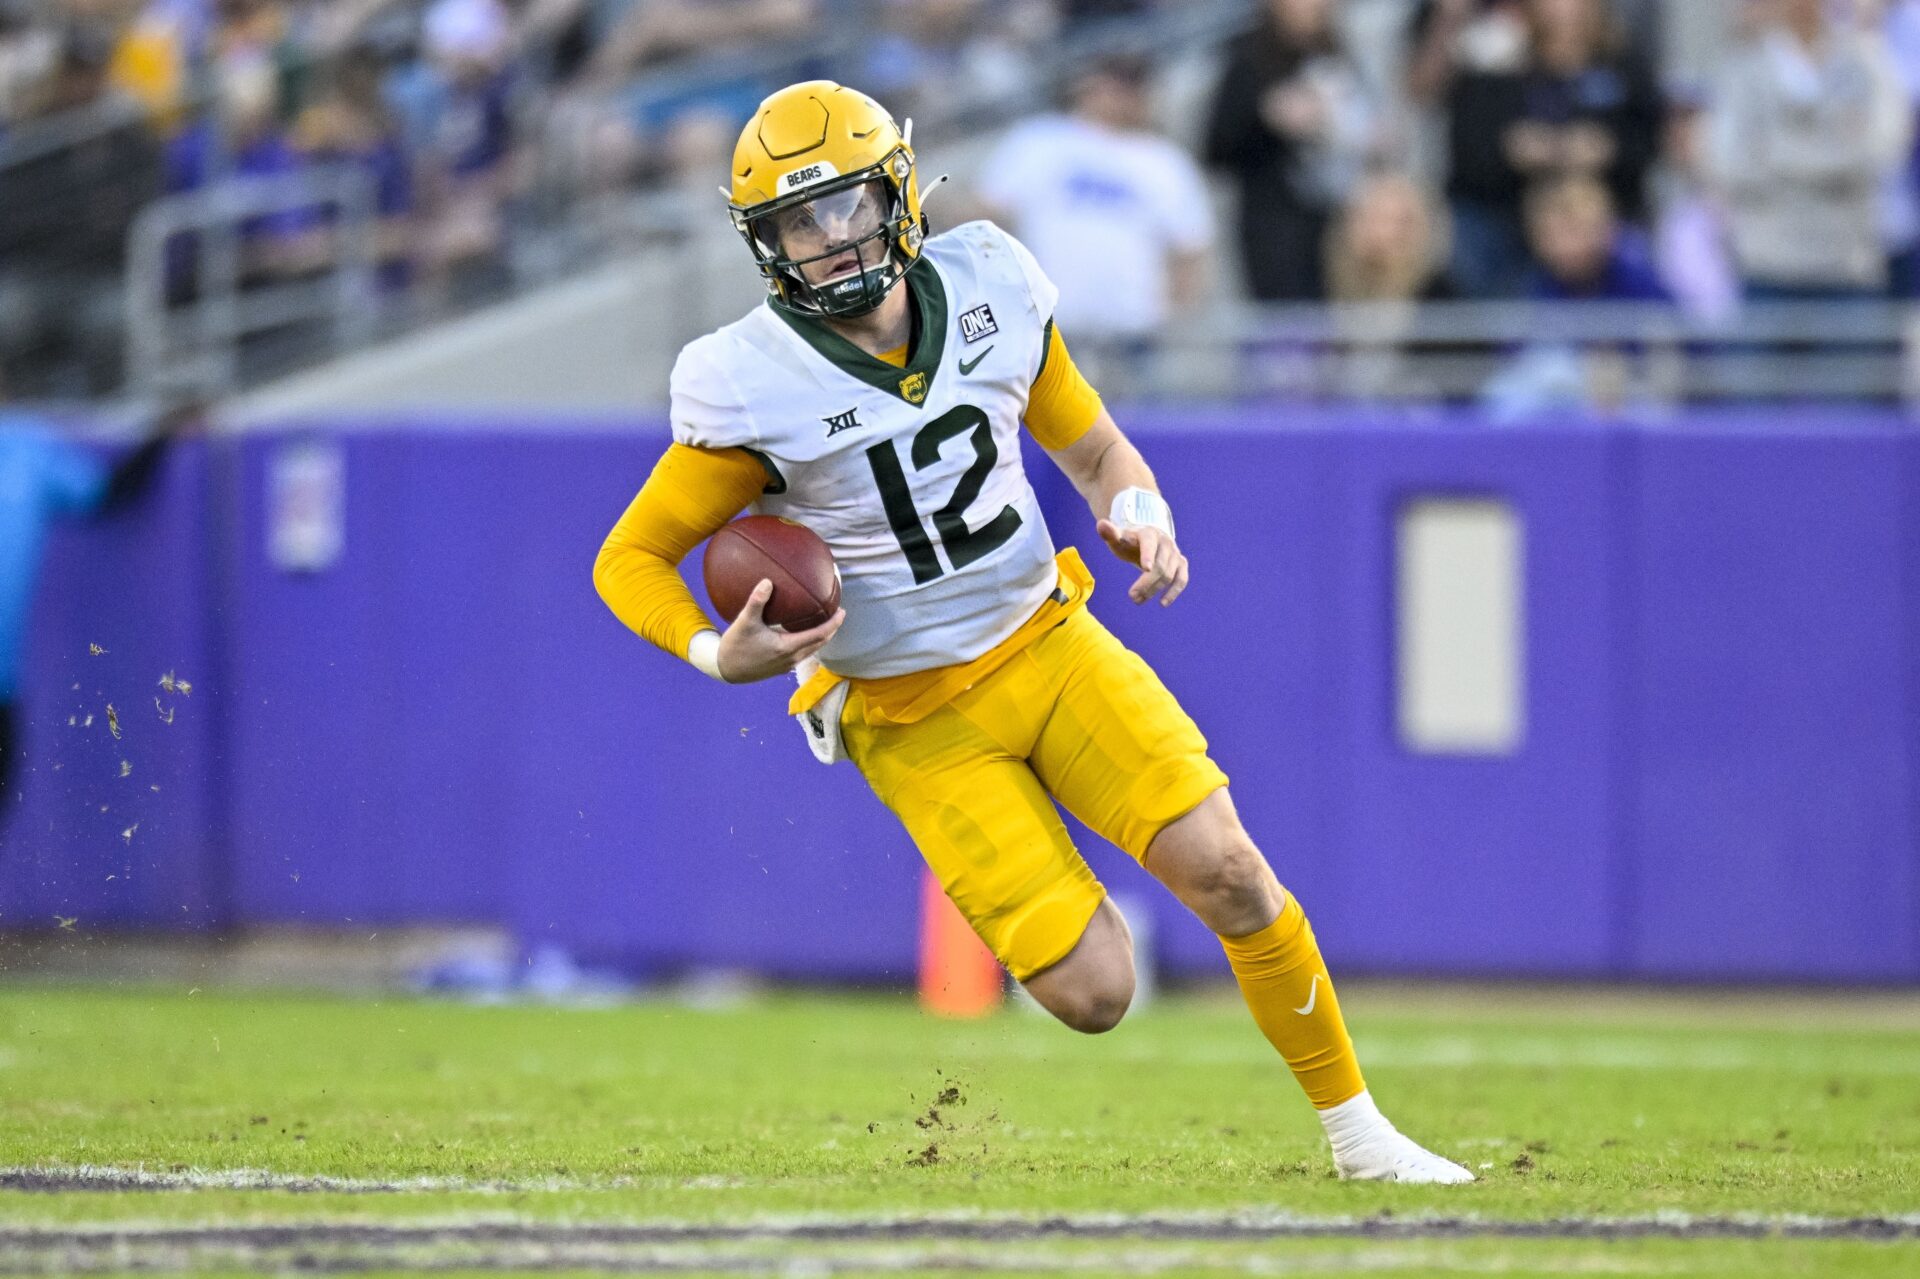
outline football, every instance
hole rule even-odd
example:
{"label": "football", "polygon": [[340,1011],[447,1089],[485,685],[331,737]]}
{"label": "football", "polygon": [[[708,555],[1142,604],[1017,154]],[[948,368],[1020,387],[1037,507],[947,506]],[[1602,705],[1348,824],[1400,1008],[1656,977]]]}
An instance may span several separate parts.
{"label": "football", "polygon": [[727,622],[738,616],[755,584],[765,578],[774,584],[763,614],[765,621],[791,632],[810,629],[827,621],[840,606],[841,584],[836,564],[824,540],[802,524],[772,516],[748,516],[729,523],[710,539],[703,560],[704,581],[711,601]]}

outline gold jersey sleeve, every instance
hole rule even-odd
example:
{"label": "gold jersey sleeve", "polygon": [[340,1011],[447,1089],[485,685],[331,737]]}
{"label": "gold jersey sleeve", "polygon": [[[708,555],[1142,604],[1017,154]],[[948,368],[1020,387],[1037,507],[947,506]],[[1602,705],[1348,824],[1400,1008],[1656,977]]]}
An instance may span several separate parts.
{"label": "gold jersey sleeve", "polygon": [[1102,407],[1100,397],[1074,363],[1057,326],[1049,322],[1047,326],[1047,349],[1032,387],[1024,421],[1036,441],[1048,450],[1064,449],[1076,442],[1097,420]]}
{"label": "gold jersey sleeve", "polygon": [[744,510],[763,491],[768,475],[759,460],[741,448],[705,449],[675,443],[670,446],[603,544],[592,572],[596,590],[614,614],[635,633],[676,657],[685,658],[690,641],[700,630],[715,629],[676,568],[691,550]]}

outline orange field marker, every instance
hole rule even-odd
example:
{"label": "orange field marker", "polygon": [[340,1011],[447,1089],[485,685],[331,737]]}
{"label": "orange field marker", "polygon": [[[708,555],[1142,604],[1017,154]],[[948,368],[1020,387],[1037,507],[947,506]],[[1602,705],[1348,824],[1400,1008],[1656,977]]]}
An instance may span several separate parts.
{"label": "orange field marker", "polygon": [[921,1006],[928,1012],[947,1017],[981,1017],[994,1011],[1002,1004],[1004,984],[1002,967],[945,894],[932,872],[924,871],[922,880],[919,967],[919,993]]}

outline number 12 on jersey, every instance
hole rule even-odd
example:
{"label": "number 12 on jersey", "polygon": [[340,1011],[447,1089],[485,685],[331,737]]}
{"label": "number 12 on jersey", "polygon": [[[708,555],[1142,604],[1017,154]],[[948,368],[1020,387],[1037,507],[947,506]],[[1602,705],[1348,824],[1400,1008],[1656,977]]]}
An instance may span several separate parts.
{"label": "number 12 on jersey", "polygon": [[[1009,503],[982,528],[969,529],[964,513],[980,493],[999,456],[989,421],[982,409],[962,404],[934,419],[913,436],[910,458],[917,473],[936,463],[946,442],[969,432],[976,458],[961,476],[948,502],[931,516],[934,526],[955,572],[976,561],[1004,544],[1023,523],[1019,512]],[[896,447],[890,439],[872,445],[865,450],[890,525],[908,561],[917,585],[935,580],[945,572],[919,515]]]}

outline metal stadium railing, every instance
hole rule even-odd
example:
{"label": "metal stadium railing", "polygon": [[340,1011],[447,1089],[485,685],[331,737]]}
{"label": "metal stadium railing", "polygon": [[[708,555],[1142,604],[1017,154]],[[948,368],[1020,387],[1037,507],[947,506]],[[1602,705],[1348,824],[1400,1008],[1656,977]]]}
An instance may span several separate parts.
{"label": "metal stadium railing", "polygon": [[1828,398],[1910,403],[1920,397],[1920,309],[1895,303],[1773,303],[1749,306],[1726,320],[1705,321],[1666,305],[1571,302],[1455,302],[1418,305],[1228,306],[1167,326],[1166,335],[1148,345],[1075,340],[1110,384],[1143,398],[1321,397],[1385,401],[1473,401],[1516,408],[1573,402],[1615,405]]}
{"label": "metal stadium railing", "polygon": [[[344,352],[362,345],[378,324],[374,180],[362,171],[342,167],[288,175],[225,179],[198,191],[163,198],[145,207],[131,231],[128,261],[128,392],[138,399],[222,395],[240,386],[247,345],[281,333],[297,350],[280,361],[307,357],[314,351]],[[313,268],[299,278],[267,280],[248,278],[248,225],[286,216],[303,219],[326,243]]]}

